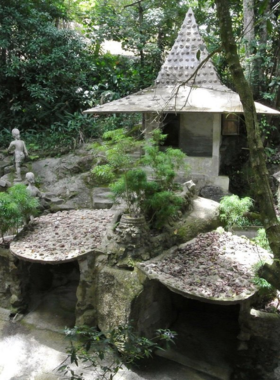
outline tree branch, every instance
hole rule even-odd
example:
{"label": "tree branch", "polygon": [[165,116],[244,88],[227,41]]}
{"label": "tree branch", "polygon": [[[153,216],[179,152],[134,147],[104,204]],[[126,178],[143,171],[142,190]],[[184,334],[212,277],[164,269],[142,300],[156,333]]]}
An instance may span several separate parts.
{"label": "tree branch", "polygon": [[135,1],[134,3],[126,5],[123,7],[125,8],[136,5],[137,4],[139,4],[143,1],[141,0],[137,0],[139,1]]}
{"label": "tree branch", "polygon": [[[209,54],[208,55],[205,59],[202,60],[189,78],[175,87],[174,92],[171,96],[166,103],[167,105],[175,96],[175,111],[176,109],[176,99],[178,95],[178,93],[181,87],[187,85],[185,84],[189,83],[194,77],[195,79],[199,71],[203,66],[206,62],[207,62],[217,53],[222,51],[222,47],[220,46]],[[189,93],[185,103],[183,106],[183,107],[187,104],[191,91]],[[194,84],[193,83],[190,87],[192,88],[196,85]]]}

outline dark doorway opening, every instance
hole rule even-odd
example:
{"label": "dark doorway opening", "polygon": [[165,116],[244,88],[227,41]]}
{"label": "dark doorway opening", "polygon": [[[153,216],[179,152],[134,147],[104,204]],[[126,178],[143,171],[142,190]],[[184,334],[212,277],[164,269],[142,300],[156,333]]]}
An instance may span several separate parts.
{"label": "dark doorway opening", "polygon": [[[133,305],[131,319],[135,321],[135,325],[140,335],[144,335],[150,338],[154,337],[156,329],[163,329],[168,328],[177,334],[174,340],[176,345],[170,345],[167,350],[158,350],[156,355],[180,364],[187,368],[186,371],[193,371],[193,377],[186,377],[186,379],[229,379],[234,369],[237,357],[239,342],[237,338],[240,331],[239,320],[239,316],[240,308],[239,304],[235,305],[216,304],[198,301],[183,296],[170,290],[157,280],[150,280],[145,283],[145,288]],[[201,376],[197,373],[203,373]]]}
{"label": "dark doorway opening", "polygon": [[179,148],[180,128],[180,115],[178,114],[165,114],[162,122],[163,128],[162,132],[167,136],[164,142],[164,146],[175,148]]}
{"label": "dark doorway opening", "polygon": [[44,324],[45,328],[49,324],[58,329],[62,329],[66,326],[72,328],[75,324],[75,312],[77,299],[76,294],[80,276],[79,266],[77,261],[54,265],[35,263],[26,263],[25,274],[27,277],[25,281],[25,288],[26,298],[28,305],[28,314],[25,318],[25,322],[29,321],[37,325]]}
{"label": "dark doorway opening", "polygon": [[186,365],[190,363],[197,367],[196,369],[218,378],[225,375],[229,376],[234,366],[235,360],[237,354],[238,344],[237,336],[239,332],[239,325],[238,320],[240,308],[239,305],[221,305],[202,302],[186,298],[173,292],[172,298],[174,307],[177,312],[177,319],[169,327],[179,335],[176,341],[176,346],[172,349],[175,353],[174,358],[178,353],[182,360],[186,360]]}

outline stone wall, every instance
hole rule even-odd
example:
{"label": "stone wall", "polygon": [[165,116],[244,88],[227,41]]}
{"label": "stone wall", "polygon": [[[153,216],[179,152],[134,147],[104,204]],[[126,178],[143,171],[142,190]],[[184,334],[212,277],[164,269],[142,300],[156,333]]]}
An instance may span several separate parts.
{"label": "stone wall", "polygon": [[280,350],[280,315],[276,313],[275,314],[271,313],[264,312],[253,309],[251,309],[249,321],[248,321],[252,336],[260,337],[269,341],[271,345],[271,347],[278,351]]}
{"label": "stone wall", "polygon": [[134,298],[131,311],[130,318],[137,332],[141,335],[151,338],[155,336],[155,331],[158,329],[162,329],[169,328],[172,323],[176,319],[177,315],[176,309],[174,308],[172,294],[169,290],[158,281],[150,280],[139,271],[138,272],[138,278],[143,282],[143,289],[141,293]]}
{"label": "stone wall", "polygon": [[115,326],[129,323],[131,311],[131,306],[134,300],[142,290],[142,286],[135,271],[114,268],[108,265],[108,256],[96,252],[88,254],[85,258],[79,260],[80,274],[80,282],[77,291],[76,324],[79,325],[85,324],[92,325],[97,325],[101,330],[106,331]]}
{"label": "stone wall", "polygon": [[22,292],[22,273],[20,266],[20,262],[15,257],[11,255],[9,249],[0,248],[0,307],[2,308],[11,309],[11,314],[15,314],[19,312],[24,310],[26,306]]}

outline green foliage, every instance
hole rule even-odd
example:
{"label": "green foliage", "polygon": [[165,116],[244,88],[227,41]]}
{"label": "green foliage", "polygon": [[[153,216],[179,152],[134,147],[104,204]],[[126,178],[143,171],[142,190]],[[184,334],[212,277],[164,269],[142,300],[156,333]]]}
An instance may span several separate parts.
{"label": "green foliage", "polygon": [[151,196],[146,198],[146,207],[147,211],[151,216],[154,220],[154,224],[156,228],[161,228],[168,219],[169,218],[177,214],[178,211],[183,207],[184,203],[184,199],[180,197],[171,191],[165,190],[159,188],[158,191],[153,192]]}
{"label": "green foliage", "polygon": [[258,286],[260,290],[271,291],[273,288],[271,284],[267,282],[268,281],[263,278],[256,276],[253,280],[254,284]]}
{"label": "green foliage", "polygon": [[27,189],[25,185],[21,184],[17,184],[8,189],[8,193],[16,204],[20,215],[19,222],[19,224],[26,223],[30,220],[30,216],[34,216],[36,215],[38,211],[39,203],[38,198],[34,197],[31,196]]}
{"label": "green foliage", "polygon": [[95,117],[95,121],[98,125],[98,129],[100,133],[101,137],[105,132],[123,128],[129,130],[133,130],[135,125],[137,125],[141,124],[142,119],[142,115],[138,113],[132,114],[119,114],[121,115],[114,114],[109,116],[105,116],[105,117],[100,115]]}
{"label": "green foliage", "polygon": [[2,50],[0,72],[1,89],[0,94],[1,104],[0,113],[3,124],[8,128],[16,127],[25,130],[32,127],[38,130],[50,125],[64,116],[66,112],[73,112],[82,95],[79,88],[86,85],[86,71],[90,69],[90,64],[86,62],[89,58],[86,47],[81,38],[74,32],[57,28],[53,22],[54,14],[35,5],[31,7],[28,1],[20,2],[13,0],[8,3],[1,3],[0,10],[0,17],[1,29],[0,38]]}
{"label": "green foliage", "polygon": [[140,215],[144,213],[146,208],[146,203],[148,183],[146,174],[143,169],[139,168],[135,168],[126,172],[115,182],[110,185],[110,189],[112,190],[115,202],[124,198],[126,202],[128,209],[128,213],[131,215],[136,216]]}
{"label": "green foliage", "polygon": [[255,303],[256,301],[256,306],[259,307],[263,308],[265,304],[274,299],[276,295],[276,290],[267,280],[262,277],[262,269],[265,263],[263,261],[259,261],[254,267],[255,273],[255,275],[253,279],[253,283],[257,286],[258,290],[257,299],[256,297]]}
{"label": "green foliage", "polygon": [[[133,155],[134,152],[141,147],[142,143],[141,141],[137,140],[134,136],[129,134],[124,128],[119,128],[119,129],[108,131],[103,134],[103,144],[94,144],[93,148],[99,152],[104,154],[106,160],[108,164],[98,167],[97,165],[92,171],[93,173],[104,178],[109,180],[116,179],[121,174],[126,174],[130,170],[137,166],[137,160]],[[102,169],[104,169],[104,173],[102,173]]]}
{"label": "green foliage", "polygon": [[272,252],[270,247],[269,242],[267,238],[265,229],[264,228],[260,228],[258,231],[257,236],[255,238],[251,239],[258,245],[262,248],[268,250],[266,251]]}
{"label": "green foliage", "polygon": [[[159,228],[163,226],[167,219],[177,213],[184,203],[183,199],[174,192],[179,187],[175,183],[176,169],[187,170],[185,163],[185,154],[179,150],[169,148],[161,152],[160,145],[164,140],[166,136],[161,134],[160,130],[155,130],[150,139],[146,140],[141,139],[141,135],[137,129],[133,134],[127,132],[124,128],[104,133],[103,137],[104,139],[101,145],[95,144],[94,147],[98,152],[103,154],[106,162],[101,165],[96,165],[91,172],[100,179],[109,183],[113,194],[113,198],[115,202],[125,201],[130,215],[135,216],[144,215],[148,217],[155,227]],[[148,180],[147,175],[147,171],[152,174],[152,178]],[[141,149],[145,154],[141,156]]]}
{"label": "green foliage", "polygon": [[20,217],[20,213],[17,207],[17,205],[13,198],[9,194],[5,193],[0,193],[0,228],[1,236],[4,243],[4,234],[10,230],[18,226],[18,221]]}
{"label": "green foliage", "polygon": [[[98,379],[108,379],[112,380],[119,370],[123,368],[123,364],[130,368],[138,360],[151,357],[154,349],[162,349],[161,344],[163,343],[167,344],[174,343],[173,339],[177,333],[169,330],[157,330],[154,339],[149,339],[137,335],[131,326],[119,326],[104,333],[93,327],[83,326],[65,330],[66,336],[71,339],[71,344],[67,349],[68,356],[66,360],[70,360],[71,364],[75,363],[78,367],[80,363],[84,363],[89,367],[100,367],[101,373]],[[68,365],[63,362],[59,369],[64,375],[71,374],[71,380],[84,380],[83,373],[76,375],[74,370]],[[110,364],[105,361],[109,358]]]}
{"label": "green foliage", "polygon": [[79,112],[75,112],[74,114],[65,114],[64,122],[56,122],[50,126],[50,128],[39,132],[34,129],[30,129],[21,135],[26,143],[30,158],[32,159],[32,156],[46,156],[55,153],[55,154],[69,151],[71,149],[75,148],[87,140],[92,138],[96,138],[100,136],[99,127],[89,115],[84,115]]}
{"label": "green foliage", "polygon": [[220,217],[221,221],[225,223],[228,230],[235,225],[238,226],[246,226],[251,225],[248,219],[244,214],[248,213],[253,205],[253,200],[248,197],[240,198],[236,195],[232,195],[230,196],[226,196],[221,199],[220,204],[219,213],[220,211]]}
{"label": "green foliage", "polygon": [[102,42],[106,40],[113,40],[121,42],[123,48],[133,52],[138,59],[131,61],[132,73],[131,78],[134,83],[135,88],[145,87],[149,85],[155,78],[162,62],[162,57],[166,49],[171,47],[176,37],[176,33],[182,22],[188,7],[185,3],[179,3],[174,0],[166,0],[162,1],[154,0],[144,0],[138,3],[129,3],[125,1],[118,2],[114,1],[102,1],[96,2],[95,7],[89,13],[87,19],[87,37],[92,39],[96,47],[96,53],[98,53]]}
{"label": "green foliage", "polygon": [[189,170],[189,166],[185,163],[186,155],[182,151],[178,149],[174,149],[169,147],[164,150],[161,150],[161,146],[168,135],[163,135],[159,129],[155,129],[152,133],[152,138],[148,139],[145,143],[143,147],[145,154],[140,162],[145,166],[151,168],[152,172],[152,176],[154,180],[158,181],[165,190],[174,189],[175,182],[176,170],[182,170],[186,175]]}
{"label": "green foliage", "polygon": [[138,184],[137,194],[140,195],[145,178],[145,173],[141,173],[141,170],[137,171],[135,168],[139,167],[139,157],[135,157],[133,154],[140,148],[143,143],[142,141],[129,134],[125,129],[121,128],[113,131],[108,131],[103,134],[103,145],[94,144],[93,148],[104,154],[107,163],[102,165],[98,165],[93,168],[92,173],[98,177],[106,181],[111,183],[111,189],[114,194],[114,198],[117,202],[120,198],[124,198],[126,202],[131,215],[139,213],[141,200],[135,196],[135,185]]}
{"label": "green foliage", "polygon": [[44,141],[46,149],[55,148],[60,145],[71,148],[84,139],[98,136],[97,129],[90,118],[81,114],[80,110],[91,105],[93,95],[90,90],[99,79],[99,75],[91,53],[90,47],[81,35],[71,30],[58,28],[58,24],[66,17],[63,1],[37,2],[11,0],[1,2],[0,7],[0,117],[1,145],[7,145],[7,137],[12,128],[19,128],[27,143],[34,144]]}
{"label": "green foliage", "polygon": [[10,188],[7,193],[0,193],[0,229],[1,235],[4,241],[4,234],[9,231],[14,234],[18,229],[21,226],[28,221],[31,215],[36,215],[39,204],[37,199],[31,196],[24,185],[18,184]]}

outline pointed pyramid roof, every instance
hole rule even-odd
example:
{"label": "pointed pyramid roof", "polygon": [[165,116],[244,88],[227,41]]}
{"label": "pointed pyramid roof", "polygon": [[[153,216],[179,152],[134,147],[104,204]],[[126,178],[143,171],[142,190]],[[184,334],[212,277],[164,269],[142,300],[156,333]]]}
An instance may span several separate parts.
{"label": "pointed pyramid roof", "polygon": [[[198,67],[201,62],[209,55],[204,42],[199,32],[198,28],[192,9],[190,9],[187,13],[184,21],[173,46],[165,61],[160,71],[156,80],[156,86],[165,86],[182,84],[188,80]],[[229,89],[221,83],[211,60],[208,60],[199,70],[193,78],[187,83],[189,86],[194,85],[200,87],[225,91],[229,91]]]}
{"label": "pointed pyramid roof", "polygon": [[[211,60],[206,61],[197,71],[198,67],[209,54],[199,31],[192,9],[189,9],[175,42],[163,65],[162,66],[154,85],[137,93],[128,96],[93,108],[83,112],[96,114],[107,113],[130,113],[139,112],[146,113],[151,112],[162,113],[179,112],[240,113],[244,111],[238,94],[234,92],[221,83]],[[257,113],[280,114],[279,112],[263,105],[259,103],[255,102]]]}

